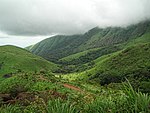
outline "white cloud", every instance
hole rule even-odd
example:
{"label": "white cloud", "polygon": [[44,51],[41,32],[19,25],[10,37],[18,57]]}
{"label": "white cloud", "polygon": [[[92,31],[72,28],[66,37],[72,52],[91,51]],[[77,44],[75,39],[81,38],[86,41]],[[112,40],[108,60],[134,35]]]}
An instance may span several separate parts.
{"label": "white cloud", "polygon": [[42,36],[30,37],[16,36],[10,36],[12,37],[8,36],[4,35],[5,36],[0,37],[0,43],[1,47],[3,45],[14,45],[20,47],[26,47],[30,45],[36,44],[36,43],[41,41],[46,38],[48,38],[48,36],[46,37],[47,36]]}
{"label": "white cloud", "polygon": [[149,10],[150,12],[150,0],[0,0],[0,30],[7,33],[7,34],[14,35],[30,35],[28,36],[37,35],[48,35],[52,33],[58,33],[69,34],[80,33],[84,32],[93,27],[98,26],[102,27],[109,26],[117,26],[128,25],[132,23],[136,23],[140,21],[148,18],[149,20],[150,15]]}
{"label": "white cloud", "polygon": [[[150,0],[0,0],[0,37],[3,37],[8,34],[8,37],[18,36],[22,37],[26,36],[31,37],[41,36],[45,36],[58,33],[59,34],[71,34],[82,33],[96,26],[104,27],[109,26],[125,26],[136,23],[148,19],[150,19]],[[21,37],[20,40],[24,40]],[[1,42],[0,43],[2,43],[2,39],[0,40]]]}

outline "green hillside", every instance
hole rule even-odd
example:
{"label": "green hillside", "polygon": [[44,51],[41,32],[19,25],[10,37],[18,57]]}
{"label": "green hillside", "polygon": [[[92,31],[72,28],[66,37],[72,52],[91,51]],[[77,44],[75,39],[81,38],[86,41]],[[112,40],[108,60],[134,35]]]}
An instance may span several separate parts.
{"label": "green hillside", "polygon": [[150,43],[146,43],[148,44],[141,44],[134,46],[129,47],[125,49],[112,54],[102,56],[94,61],[95,62],[95,66],[91,69],[87,71],[77,75],[73,75],[78,79],[82,79],[81,78],[85,79],[89,78],[89,80],[95,80],[101,84],[102,85],[120,82],[125,80],[125,77],[131,80],[132,81],[133,79],[133,84],[135,83],[138,88],[140,88],[140,85],[145,91],[149,92],[149,87],[145,87],[149,84],[150,78],[150,59],[149,61],[150,55]]}
{"label": "green hillside", "polygon": [[150,32],[143,34],[142,36],[132,40],[130,40],[123,45],[123,46],[128,47],[133,45],[137,45],[137,44],[150,42]]}
{"label": "green hillside", "polygon": [[72,53],[74,48],[75,48],[79,45],[76,39],[80,39],[80,35],[67,36],[59,35],[57,36],[55,36],[44,40],[36,44],[31,47],[32,46],[25,48],[27,49],[33,53],[37,55],[42,56],[42,57],[51,61],[56,61],[63,56],[67,56],[67,55]]}
{"label": "green hillside", "polygon": [[61,59],[59,60],[62,62],[70,62],[77,59],[81,58],[83,56],[87,55],[89,53],[99,50],[101,48],[96,48],[92,49],[86,50],[85,51],[73,54],[68,56]]}
{"label": "green hillside", "polygon": [[150,59],[150,21],[146,21],[138,24],[129,26],[125,28],[114,27],[110,27],[102,29],[97,27],[92,29],[84,34],[68,36],[62,35],[55,36],[44,40],[34,45],[29,46],[25,49],[13,46],[1,46],[0,49],[0,112],[5,113],[78,113],[149,113],[150,111],[149,104],[150,106]]}
{"label": "green hillside", "polygon": [[128,47],[127,48],[120,51],[115,52],[107,55],[104,55],[100,57],[93,61],[94,63],[91,69],[86,69],[86,71],[73,73],[64,75],[64,78],[72,80],[78,80],[85,81],[87,80],[92,81],[96,81],[96,82],[101,84],[102,85],[107,85],[111,83],[120,83],[126,79],[124,78],[128,78],[135,87],[135,88],[139,88],[144,92],[150,92],[149,88],[150,82],[150,59],[149,61],[150,55],[150,43],[146,43],[144,44],[140,44]]}
{"label": "green hillside", "polygon": [[118,45],[119,44],[123,44],[129,41],[131,41],[143,36],[144,35],[149,33],[150,31],[150,21],[146,21],[138,24],[129,26],[125,28],[116,27],[112,27],[104,28],[102,29],[97,27],[90,30],[84,34],[80,35],[74,35],[70,36],[60,35],[49,38],[42,41],[32,46],[25,48],[27,49],[33,53],[37,55],[41,56],[47,60],[57,62],[58,60],[73,54],[75,54],[79,52],[85,51],[89,49],[105,47],[106,48],[112,46]]}
{"label": "green hillside", "polygon": [[115,27],[110,27],[103,29],[99,29],[99,32],[98,32],[94,35],[87,41],[78,48],[80,49],[84,49],[98,47],[109,46],[117,44],[121,44],[128,41],[129,40],[130,40],[140,37],[146,33],[149,33],[150,31],[150,21],[146,21],[135,25],[131,25],[125,28]]}
{"label": "green hillside", "polygon": [[41,70],[49,71],[53,71],[57,69],[57,66],[53,63],[49,62],[42,58],[38,56],[34,55],[26,50],[23,49],[18,47],[13,46],[9,46],[9,45],[7,46],[1,46],[0,49],[0,75],[6,74],[8,73],[25,72],[39,72]]}

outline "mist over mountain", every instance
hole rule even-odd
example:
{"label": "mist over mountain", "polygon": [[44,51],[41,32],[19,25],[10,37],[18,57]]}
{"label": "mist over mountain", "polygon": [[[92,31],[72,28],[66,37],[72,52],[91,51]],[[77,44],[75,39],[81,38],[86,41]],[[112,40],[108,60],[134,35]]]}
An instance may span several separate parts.
{"label": "mist over mountain", "polygon": [[150,113],[150,11],[150,0],[0,0],[0,113]]}
{"label": "mist over mountain", "polygon": [[[30,47],[27,49],[37,55],[39,55],[43,57],[48,60],[53,61],[57,61],[57,60],[69,55],[83,51],[90,49],[103,47],[108,48],[114,48],[112,47],[118,44],[122,44],[125,43],[130,40],[141,37],[141,36],[150,32],[150,21],[145,21],[138,24],[129,26],[125,28],[117,27],[111,27],[103,28],[96,27],[86,32],[85,34],[81,35],[57,35],[46,39]],[[119,48],[116,47],[116,52]]]}
{"label": "mist over mountain", "polygon": [[46,35],[50,35],[54,33],[59,34],[77,34],[85,32],[90,29],[96,26],[102,27],[115,26],[126,26],[131,24],[135,24],[150,18],[150,12],[149,14],[150,8],[150,1],[148,0],[92,0],[60,0],[55,0],[55,2],[53,2],[53,0],[17,0],[9,1],[11,0],[1,0],[0,3],[0,31],[10,35],[29,36]]}

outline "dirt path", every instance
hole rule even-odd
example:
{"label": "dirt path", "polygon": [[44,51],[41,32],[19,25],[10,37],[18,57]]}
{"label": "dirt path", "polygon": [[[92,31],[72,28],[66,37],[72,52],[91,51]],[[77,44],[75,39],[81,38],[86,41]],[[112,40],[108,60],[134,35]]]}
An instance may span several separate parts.
{"label": "dirt path", "polygon": [[[75,86],[65,83],[66,84],[62,84],[64,87],[77,91],[83,92],[81,89]],[[51,82],[51,81],[47,79],[42,76],[39,76],[39,79],[45,81]],[[59,84],[60,84],[60,83],[59,82]]]}
{"label": "dirt path", "polygon": [[83,91],[79,88],[69,84],[63,84],[64,87],[74,90],[82,92]]}

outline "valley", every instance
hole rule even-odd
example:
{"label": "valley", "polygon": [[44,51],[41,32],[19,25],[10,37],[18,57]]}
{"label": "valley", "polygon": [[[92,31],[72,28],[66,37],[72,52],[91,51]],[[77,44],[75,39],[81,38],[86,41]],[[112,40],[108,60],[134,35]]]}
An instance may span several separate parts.
{"label": "valley", "polygon": [[131,25],[127,27],[112,27],[102,28],[96,27],[83,34],[75,35],[57,35],[46,39],[34,45],[29,46],[25,48],[21,48],[9,45],[4,46],[0,46],[0,113],[21,113],[19,112],[27,113],[140,113],[150,113],[150,38],[150,21],[147,20],[134,25]]}

